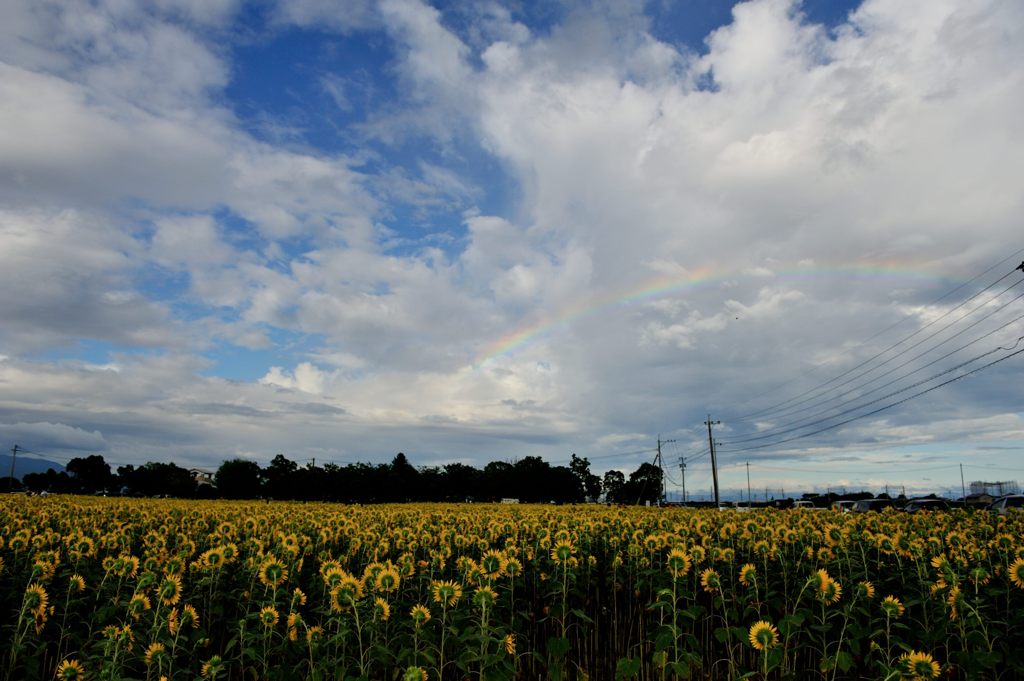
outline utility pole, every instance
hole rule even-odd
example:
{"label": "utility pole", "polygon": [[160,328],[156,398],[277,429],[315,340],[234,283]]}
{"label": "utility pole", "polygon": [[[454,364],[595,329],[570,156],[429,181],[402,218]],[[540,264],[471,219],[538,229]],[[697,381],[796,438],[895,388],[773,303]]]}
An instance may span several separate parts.
{"label": "utility pole", "polygon": [[748,491],[748,507],[752,505],[751,488],[750,479],[750,473],[749,469],[750,465],[749,462],[746,462],[747,483]]}
{"label": "utility pole", "polygon": [[681,473],[682,493],[682,501],[684,505],[686,502],[685,469],[686,465],[684,456],[683,458],[681,455],[679,461]]}
{"label": "utility pole", "polygon": [[666,498],[666,488],[663,459],[662,456],[661,445],[675,442],[675,440],[668,440],[662,441],[659,433],[657,443],[657,461],[662,473],[662,480],[660,497],[663,502]]}
{"label": "utility pole", "polygon": [[716,511],[720,504],[719,490],[715,444],[713,437],[712,428],[713,425],[719,425],[721,421],[712,421],[709,413],[708,420],[704,422],[708,429],[708,433],[713,477],[713,483]]}
{"label": "utility pole", "polygon": [[10,469],[9,482],[9,491],[13,491],[13,487],[15,468],[15,464],[17,453],[20,448],[19,445],[15,444],[11,451],[12,451],[11,465]]}
{"label": "utility pole", "polygon": [[[966,503],[966,491],[965,484],[964,480],[963,467],[962,463],[960,463],[960,471],[962,490],[962,500]],[[1021,264],[1024,265],[1024,263]]]}

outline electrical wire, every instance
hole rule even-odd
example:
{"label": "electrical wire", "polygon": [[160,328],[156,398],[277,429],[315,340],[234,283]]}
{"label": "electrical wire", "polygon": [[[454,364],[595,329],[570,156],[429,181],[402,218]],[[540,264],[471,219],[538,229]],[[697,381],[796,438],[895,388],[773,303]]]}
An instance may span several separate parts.
{"label": "electrical wire", "polygon": [[[751,463],[751,467],[761,470],[769,470],[787,472],[803,472],[831,474],[837,473],[842,474],[861,474],[865,473],[864,469],[854,470],[828,469],[807,468],[803,467],[797,468],[774,466],[755,463]],[[942,470],[954,468],[959,468],[957,464],[929,467],[916,467],[911,469],[899,470],[886,470],[885,474],[891,474],[914,473],[921,471],[927,471]],[[879,464],[872,462],[872,468],[884,467],[884,464]]]}
{"label": "electrical wire", "polygon": [[[927,305],[934,306],[973,283],[987,274],[1010,261],[1014,260],[1024,252],[1024,248],[1020,248],[983,271],[932,301]],[[775,387],[751,397],[753,401],[779,390],[789,384],[820,369],[820,367],[813,367]],[[871,341],[903,324],[912,318],[909,314],[901,319],[866,338],[858,343],[857,348],[862,347]],[[762,410],[741,416],[735,417],[733,421],[739,421],[746,420],[752,416],[759,414]],[[994,286],[1006,277],[1003,278],[989,285],[985,290]],[[977,295],[985,292],[981,290]],[[765,409],[772,409],[771,405]]]}
{"label": "electrical wire", "polygon": [[1024,347],[1010,354],[990,362],[982,366],[921,391],[900,400],[871,411],[807,433],[769,443],[728,450],[734,453],[771,447],[802,439],[828,431],[858,420],[869,417],[910,401],[951,383],[973,375],[1024,352]]}
{"label": "electrical wire", "polygon": [[[878,403],[884,400],[922,385],[978,361],[999,351],[1007,351],[1015,349],[1024,339],[1021,335],[1012,346],[1007,348],[1000,346],[909,385],[882,396],[840,411],[824,418],[813,420],[823,411],[784,427],[774,428],[767,432],[751,437],[729,440],[726,445],[731,445],[767,439],[817,425]],[[936,362],[932,362],[859,396],[858,399],[892,385]],[[984,337],[976,340],[939,359],[943,359],[968,346],[983,339]],[[836,411],[835,408],[824,411]]]}
{"label": "electrical wire", "polygon": [[[833,389],[842,387],[879,369],[945,331],[958,322],[997,299],[1005,292],[1024,281],[1022,279],[979,306],[959,318],[953,322],[876,366],[850,378],[837,385]],[[1017,296],[951,336],[894,368],[889,372],[897,370],[937,349],[997,314],[1013,303],[1024,298],[1024,292]],[[779,413],[778,416],[792,416],[809,410],[835,400],[851,391],[836,395],[816,404],[794,410],[792,408],[813,398],[806,398]],[[856,390],[866,386],[884,377],[882,374],[854,388]],[[1009,322],[999,329],[994,330],[980,338],[985,338],[1013,323]]]}
{"label": "electrical wire", "polygon": [[[1012,275],[1017,270],[1013,270],[998,279],[933,320],[900,340],[842,373],[790,398],[764,408],[731,419],[732,423],[751,420],[752,418],[776,412],[788,406],[795,406],[814,398],[814,394],[864,367],[947,317],[954,312],[982,295]],[[934,305],[974,281],[1023,252],[1023,247],[970,280],[959,286],[932,303]],[[861,346],[890,329],[904,322],[906,318],[861,342]],[[999,295],[1022,282],[1018,281],[1003,291]]]}

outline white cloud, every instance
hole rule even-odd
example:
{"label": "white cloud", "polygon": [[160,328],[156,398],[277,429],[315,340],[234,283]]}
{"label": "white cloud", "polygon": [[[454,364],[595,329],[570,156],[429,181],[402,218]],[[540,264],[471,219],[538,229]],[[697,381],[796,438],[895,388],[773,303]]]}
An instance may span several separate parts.
{"label": "white cloud", "polygon": [[34,423],[26,423],[20,422],[0,424],[0,428],[13,440],[25,444],[25,448],[31,450],[35,448],[43,450],[57,448],[64,450],[77,450],[101,452],[107,449],[107,444],[101,433],[94,431],[88,431],[61,423],[40,422]]}
{"label": "white cloud", "polygon": [[[400,93],[351,125],[361,108],[344,62],[332,73],[313,68],[314,88],[333,97],[341,133],[367,144],[355,153],[314,148],[299,131],[286,142],[253,139],[231,112],[228,87],[236,66],[230,24],[239,4],[163,0],[151,6],[128,2],[3,4],[0,19],[0,286],[17,294],[0,301],[4,422],[49,423],[100,435],[111,452],[163,456],[172,444],[193,459],[276,451],[378,453],[409,443],[478,462],[500,441],[516,453],[556,453],[576,442],[604,452],[672,427],[699,447],[699,422],[708,409],[739,411],[774,384],[798,391],[826,372],[846,369],[873,351],[854,342],[912,312],[921,321],[936,319],[950,303],[928,304],[953,279],[970,277],[1018,239],[1024,163],[1017,112],[1024,106],[1024,12],[1019,3],[868,0],[833,32],[807,23],[795,2],[759,0],[736,5],[731,23],[710,35],[703,55],[655,38],[641,3],[587,3],[540,30],[494,2],[445,13],[417,0],[353,3],[301,0],[272,7],[272,30],[330,30],[347,40],[367,35],[387,47],[389,86]],[[1008,396],[1007,377],[960,386],[921,409],[908,408],[812,443],[815,455],[849,441],[1024,440]],[[84,364],[26,359],[28,354],[98,339],[123,347],[157,347],[165,354]],[[246,381],[216,380],[218,340],[274,355]],[[166,272],[189,280],[164,301],[140,280]],[[487,184],[496,173],[519,192],[501,196]],[[500,165],[476,176],[473,156],[488,155]],[[432,242],[417,224],[430,218]]]}
{"label": "white cloud", "polygon": [[5,350],[21,353],[74,343],[81,339],[94,339],[145,346],[174,345],[182,339],[167,318],[166,310],[134,290],[132,276],[136,266],[133,259],[141,254],[140,246],[127,232],[97,216],[74,211],[0,211],[0,286],[10,294],[0,298],[0,316],[5,320],[0,331],[0,342]]}
{"label": "white cloud", "polygon": [[284,0],[275,6],[276,21],[286,24],[293,24],[301,27],[323,29],[324,27],[345,33],[375,26],[379,21],[374,3],[370,0]]}

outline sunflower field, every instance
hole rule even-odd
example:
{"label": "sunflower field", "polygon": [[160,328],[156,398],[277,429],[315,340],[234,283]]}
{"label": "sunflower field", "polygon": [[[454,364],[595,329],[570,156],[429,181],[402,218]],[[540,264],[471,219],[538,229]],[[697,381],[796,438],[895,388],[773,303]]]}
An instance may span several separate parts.
{"label": "sunflower field", "polygon": [[849,514],[765,510],[743,513],[684,509],[421,504],[372,506],[6,496],[0,502],[0,678],[117,680],[412,679],[831,679],[1024,679],[1024,514],[1001,518],[982,512]]}

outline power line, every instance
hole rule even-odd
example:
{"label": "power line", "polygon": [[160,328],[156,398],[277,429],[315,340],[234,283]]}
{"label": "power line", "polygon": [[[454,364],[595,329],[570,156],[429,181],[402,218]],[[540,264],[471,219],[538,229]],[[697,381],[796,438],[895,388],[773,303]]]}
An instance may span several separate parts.
{"label": "power line", "polygon": [[[833,389],[842,387],[879,369],[945,331],[958,322],[997,299],[1005,292],[1024,281],[1022,279],[971,311],[922,340],[912,345],[881,363],[836,385]],[[1013,303],[1024,297],[1022,293],[946,339],[941,341],[931,348],[915,356],[891,370],[897,370],[935,350],[997,314]],[[792,408],[815,398],[809,397],[794,404],[780,412],[779,416],[792,416],[835,400],[844,395],[850,394],[851,390],[829,398],[817,404],[794,410]],[[977,341],[986,338],[1022,318],[1018,318],[981,337]],[[853,390],[865,387],[885,376],[883,375],[874,378],[854,388]],[[970,343],[962,347],[968,347]]]}
{"label": "power line", "polygon": [[[727,445],[763,440],[814,426],[856,411],[880,402],[917,387],[978,361],[1001,350],[1006,351],[1015,349],[1024,338],[1020,336],[1010,348],[1000,346],[902,388],[882,396],[840,411],[823,418],[815,418],[829,411],[834,411],[838,407],[818,412],[811,416],[755,436],[732,440],[725,443]],[[933,364],[940,360],[936,360],[859,396],[861,398],[893,384]],[[943,359],[968,346],[983,339],[982,337],[941,358]]]}
{"label": "power line", "polygon": [[[802,472],[832,474],[836,473],[847,474],[864,474],[865,470],[863,468],[856,470],[830,469],[824,469],[800,467],[798,468],[766,465],[754,463],[753,467],[759,469],[789,472]],[[886,470],[885,474],[916,473],[926,471],[941,470],[953,468],[957,468],[959,464],[952,464],[930,467],[915,467],[911,469],[895,470]],[[872,467],[877,467],[886,465],[872,462]]]}
{"label": "power line", "polygon": [[[732,421],[745,421],[755,417],[774,412],[806,396],[819,391],[824,388],[854,372],[907,341],[994,287],[1013,274],[1017,270],[1013,270],[998,279],[919,329],[876,354],[844,372],[790,398],[764,408],[733,418]],[[992,266],[930,303],[930,305],[935,305],[1024,252],[1023,247]],[[899,321],[874,334],[860,343],[857,347],[861,347],[871,340],[902,324],[910,318],[909,315]],[[792,381],[787,381],[785,385]]]}
{"label": "power line", "polygon": [[739,452],[765,448],[783,444],[815,435],[837,428],[857,420],[869,417],[892,408],[933,391],[944,386],[984,370],[1024,352],[1024,347],[1010,354],[988,363],[966,373],[956,376],[936,385],[897,401],[874,410],[804,434],[769,443],[730,450],[732,452]]}
{"label": "power line", "polygon": [[[939,362],[991,336],[1024,319],[1024,315],[1020,315],[999,327],[929,362],[868,391],[856,395],[858,400],[894,384]],[[891,370],[896,371],[903,368],[961,334],[962,331],[932,348],[909,359]],[[833,397],[818,405],[826,404],[843,396],[850,395],[884,377],[886,375],[881,375],[856,387],[856,388]],[[999,350],[1010,350],[1015,348],[998,347],[978,357],[983,357]],[[804,420],[820,415],[828,411],[833,411],[837,407],[819,411]],[[1023,293],[1020,297],[1024,297]]]}

